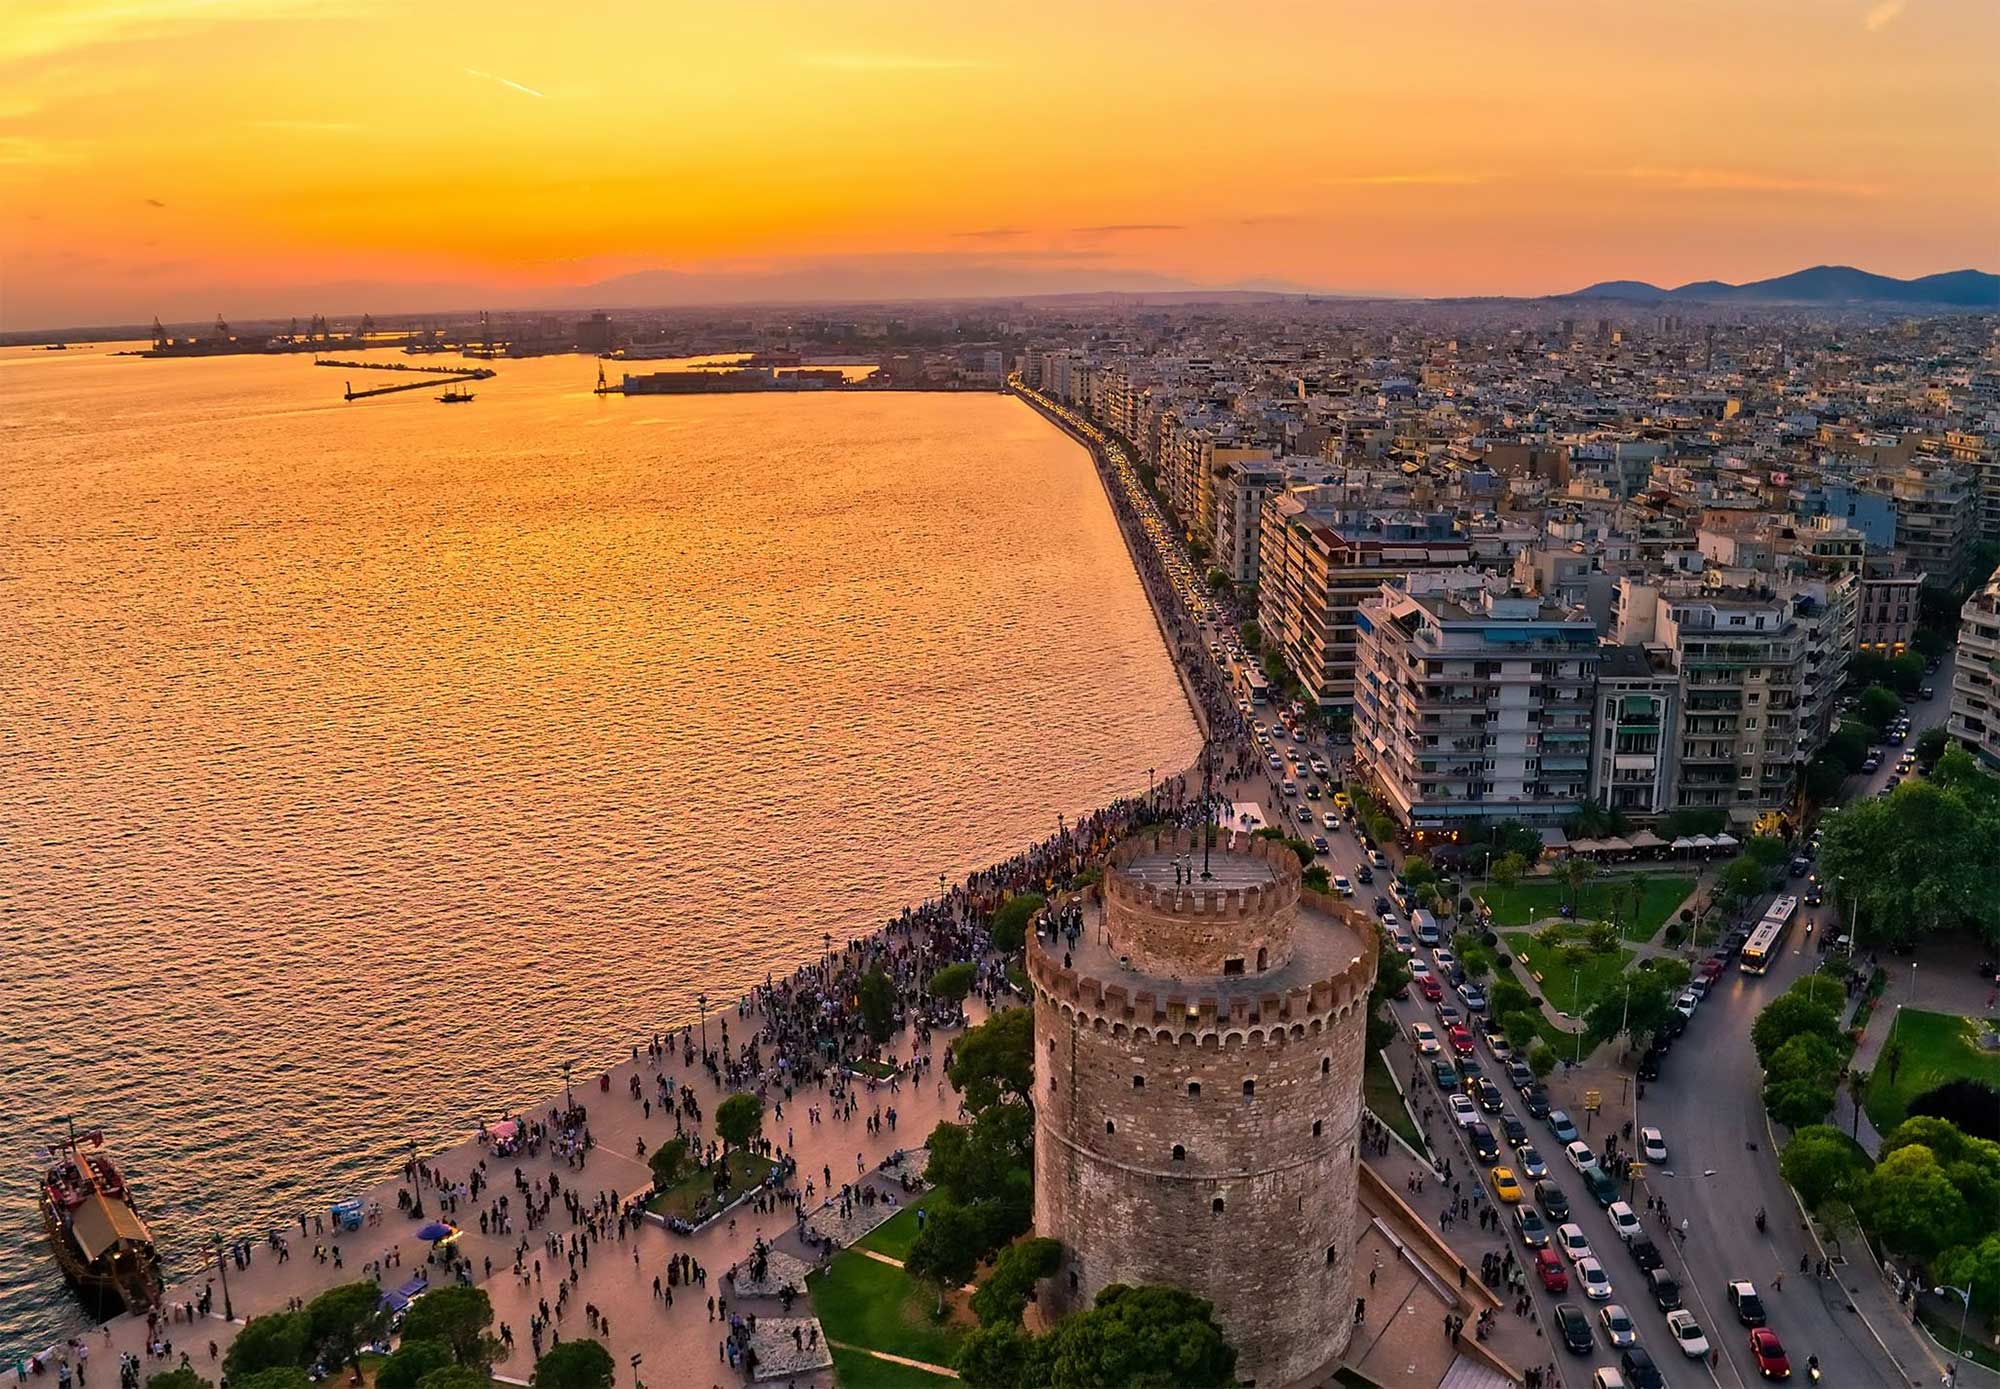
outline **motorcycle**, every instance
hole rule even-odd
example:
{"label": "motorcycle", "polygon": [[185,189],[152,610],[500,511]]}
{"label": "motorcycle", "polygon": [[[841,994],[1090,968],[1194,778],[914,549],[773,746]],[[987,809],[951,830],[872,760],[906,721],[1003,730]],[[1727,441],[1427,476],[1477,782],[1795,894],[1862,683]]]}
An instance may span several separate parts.
{"label": "motorcycle", "polygon": [[1755,1222],[1757,1230],[1761,1233],[1766,1232],[1767,1222],[1766,1211],[1762,1208],[1756,1213]]}
{"label": "motorcycle", "polygon": [[1811,1382],[1818,1383],[1821,1377],[1821,1369],[1816,1355],[1808,1357],[1808,1377]]}

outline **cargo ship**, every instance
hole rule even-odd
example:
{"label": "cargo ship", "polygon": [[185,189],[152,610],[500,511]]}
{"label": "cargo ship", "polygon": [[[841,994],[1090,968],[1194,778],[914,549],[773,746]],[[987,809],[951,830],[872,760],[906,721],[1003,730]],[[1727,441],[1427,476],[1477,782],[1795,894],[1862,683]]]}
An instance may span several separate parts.
{"label": "cargo ship", "polygon": [[101,1129],[78,1134],[72,1124],[66,1138],[48,1149],[49,1163],[39,1189],[41,1212],[54,1256],[67,1278],[103,1316],[122,1310],[140,1311],[158,1304],[162,1287],[158,1256],[148,1227],[139,1214],[122,1172],[104,1150]]}

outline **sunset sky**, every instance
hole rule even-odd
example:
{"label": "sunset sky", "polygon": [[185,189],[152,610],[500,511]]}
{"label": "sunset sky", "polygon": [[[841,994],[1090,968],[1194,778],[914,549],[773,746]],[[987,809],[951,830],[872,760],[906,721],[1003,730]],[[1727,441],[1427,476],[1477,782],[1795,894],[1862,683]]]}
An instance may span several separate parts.
{"label": "sunset sky", "polygon": [[8,0],[0,6],[0,327],[569,302],[568,289],[639,272],[675,272],[686,296],[1017,292],[1176,283],[1436,294],[1560,292],[1604,277],[1749,279],[1830,261],[1903,276],[1971,266],[2000,270],[2000,6],[1989,0],[1738,0],[1343,3],[757,4],[357,0]]}

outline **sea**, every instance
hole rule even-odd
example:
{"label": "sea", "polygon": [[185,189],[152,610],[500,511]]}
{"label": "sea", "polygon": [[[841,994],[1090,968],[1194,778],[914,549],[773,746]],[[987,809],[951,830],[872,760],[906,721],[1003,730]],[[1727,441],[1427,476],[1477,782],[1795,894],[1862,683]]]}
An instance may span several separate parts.
{"label": "sea", "polygon": [[[103,1132],[127,1170],[174,1278],[216,1234],[247,1237],[364,1188],[409,1152],[462,1140],[480,1120],[557,1094],[566,1061],[582,1075],[663,1030],[876,926],[938,887],[1194,760],[1199,735],[1087,454],[1018,400],[992,393],[845,392],[628,398],[593,394],[597,363],[579,355],[501,362],[468,404],[440,404],[431,388],[349,402],[341,392],[410,378],[278,355],[147,361],[109,346],[0,351],[0,1356],[41,1349],[88,1324],[47,1254],[34,1197],[45,1143],[68,1118]],[[439,364],[380,350],[342,359]]]}

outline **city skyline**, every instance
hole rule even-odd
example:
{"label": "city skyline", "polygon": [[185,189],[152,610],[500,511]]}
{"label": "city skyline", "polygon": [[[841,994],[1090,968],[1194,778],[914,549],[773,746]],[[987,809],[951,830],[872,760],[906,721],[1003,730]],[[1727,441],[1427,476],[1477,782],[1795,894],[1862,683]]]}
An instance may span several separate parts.
{"label": "city skyline", "polygon": [[559,32],[512,4],[483,8],[479,23],[391,12],[369,0],[160,0],[118,5],[34,0],[0,20],[0,198],[25,211],[5,223],[0,325],[9,328],[307,312],[546,306],[612,283],[658,285],[657,303],[1007,296],[1069,291],[1263,288],[1409,296],[1558,294],[1609,278],[1752,280],[1829,262],[1904,277],[1982,265],[2000,227],[2000,148],[1981,115],[2000,18],[1970,3],[1772,4],[1746,14],[1700,5],[1635,19],[1553,2],[1509,15],[1287,12],[1224,28],[1187,5],[1018,17],[861,7],[690,15],[632,11]]}

